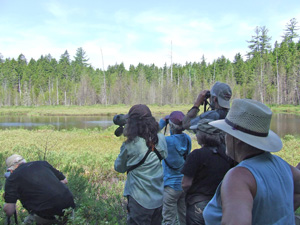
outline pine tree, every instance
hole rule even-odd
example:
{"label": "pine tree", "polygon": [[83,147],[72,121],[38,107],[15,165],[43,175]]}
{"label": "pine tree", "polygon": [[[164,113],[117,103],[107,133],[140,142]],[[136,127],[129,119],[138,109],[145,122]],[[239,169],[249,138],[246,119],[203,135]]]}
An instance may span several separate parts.
{"label": "pine tree", "polygon": [[259,50],[261,54],[261,55],[266,53],[270,51],[271,49],[271,45],[270,43],[271,37],[268,36],[268,29],[264,26],[260,28],[260,33],[261,33],[259,37]]}
{"label": "pine tree", "polygon": [[255,35],[253,35],[251,40],[246,42],[250,43],[250,45],[248,45],[248,49],[249,47],[251,51],[247,53],[247,56],[250,58],[254,56],[255,54],[255,53],[259,52],[260,46],[260,31],[261,31],[260,27],[257,26],[255,29]]}
{"label": "pine tree", "polygon": [[293,42],[293,39],[299,37],[299,36],[296,32],[298,29],[299,31],[299,26],[297,26],[297,22],[298,23],[296,19],[294,18],[292,19],[291,19],[289,23],[286,24],[286,27],[285,31],[284,36],[282,36],[284,40],[285,41],[289,43]]}

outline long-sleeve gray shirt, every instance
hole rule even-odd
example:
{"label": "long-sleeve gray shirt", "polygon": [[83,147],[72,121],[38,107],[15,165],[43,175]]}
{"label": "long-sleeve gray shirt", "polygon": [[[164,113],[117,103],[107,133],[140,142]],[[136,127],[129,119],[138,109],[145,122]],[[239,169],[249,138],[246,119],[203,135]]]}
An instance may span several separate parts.
{"label": "long-sleeve gray shirt", "polygon": [[[131,171],[127,175],[127,179],[125,184],[124,193],[124,197],[129,195],[134,198],[137,202],[145,208],[150,209],[158,208],[162,205],[163,201],[163,191],[164,187],[163,182],[163,170],[162,165],[157,155],[153,152],[151,152],[143,164]],[[148,151],[148,148],[144,139],[137,136],[132,142],[128,143],[123,143],[120,150],[120,153],[115,161],[114,167],[117,172],[124,173],[132,166],[140,162]],[[156,146],[157,150],[163,158],[167,158],[167,146],[165,138],[163,134],[159,133],[158,136],[159,140]]]}

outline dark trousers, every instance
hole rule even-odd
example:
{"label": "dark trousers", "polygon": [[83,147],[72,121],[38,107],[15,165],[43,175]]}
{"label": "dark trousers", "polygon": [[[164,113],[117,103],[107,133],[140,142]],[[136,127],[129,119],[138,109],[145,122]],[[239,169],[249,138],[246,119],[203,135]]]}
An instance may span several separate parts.
{"label": "dark trousers", "polygon": [[209,200],[205,201],[197,202],[191,205],[187,204],[186,213],[186,225],[205,225],[205,222],[203,216],[203,211],[206,205],[208,204]]}
{"label": "dark trousers", "polygon": [[159,207],[155,209],[147,209],[142,206],[138,203],[130,196],[128,196],[128,203],[127,208],[128,212],[127,217],[127,224],[130,225],[160,225],[162,222],[162,206]]}

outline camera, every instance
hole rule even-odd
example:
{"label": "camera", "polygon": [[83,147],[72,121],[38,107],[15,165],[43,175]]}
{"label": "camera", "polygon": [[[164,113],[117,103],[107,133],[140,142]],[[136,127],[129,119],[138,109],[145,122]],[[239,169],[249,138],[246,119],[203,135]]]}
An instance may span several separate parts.
{"label": "camera", "polygon": [[120,126],[115,130],[114,134],[118,137],[122,135],[124,130],[124,127],[122,127],[126,124],[127,116],[128,115],[121,114],[117,114],[119,115],[115,115],[113,119],[113,122],[114,124]]}
{"label": "camera", "polygon": [[122,114],[117,114],[119,115],[115,115],[113,119],[113,121],[115,125],[124,126],[126,123],[126,117],[127,119],[126,115]]}
{"label": "camera", "polygon": [[211,94],[210,95],[210,91],[207,91],[205,95],[205,99],[206,99],[210,98]]}

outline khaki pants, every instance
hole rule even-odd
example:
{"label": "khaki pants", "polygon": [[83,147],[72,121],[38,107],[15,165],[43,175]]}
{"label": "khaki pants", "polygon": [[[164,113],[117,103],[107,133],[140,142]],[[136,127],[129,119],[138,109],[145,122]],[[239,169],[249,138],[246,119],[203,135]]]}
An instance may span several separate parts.
{"label": "khaki pants", "polygon": [[168,186],[164,188],[163,201],[163,207],[162,211],[163,219],[162,225],[173,225],[177,224],[184,225],[186,224],[186,212],[185,193],[182,191],[177,191]]}

